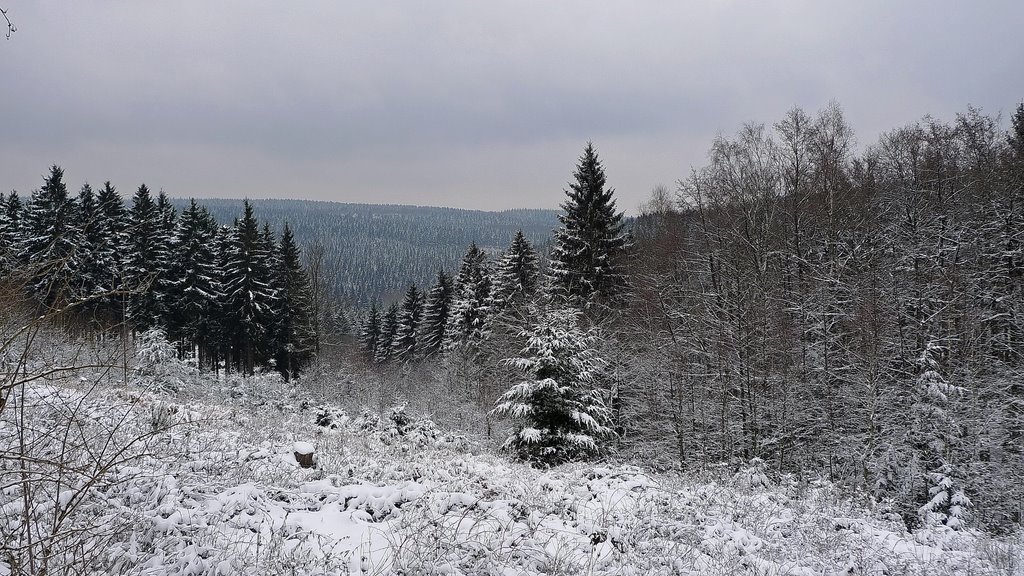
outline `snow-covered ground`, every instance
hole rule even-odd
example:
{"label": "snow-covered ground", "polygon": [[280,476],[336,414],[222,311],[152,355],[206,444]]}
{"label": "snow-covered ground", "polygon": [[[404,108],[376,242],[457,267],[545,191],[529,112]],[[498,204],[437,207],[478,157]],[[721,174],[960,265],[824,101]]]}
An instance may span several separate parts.
{"label": "snow-covered ground", "polygon": [[[508,461],[477,443],[400,412],[345,414],[338,407],[310,404],[293,395],[287,404],[236,399],[214,394],[184,396],[125,388],[84,393],[81,384],[74,388],[28,387],[24,403],[36,452],[55,456],[46,447],[70,434],[92,439],[102,431],[121,445],[143,437],[110,466],[87,466],[117,452],[93,446],[72,459],[82,465],[36,492],[30,516],[49,529],[51,517],[62,517],[62,550],[49,561],[55,566],[85,557],[89,570],[136,574],[490,574],[506,576],[544,574],[749,574],[753,575],[904,574],[1011,574],[1024,572],[1020,538],[995,539],[976,533],[932,529],[910,533],[881,505],[854,502],[829,483],[767,478],[755,462],[737,471],[722,469],[695,474],[655,473],[629,465],[578,464],[542,471]],[[5,535],[17,534],[26,510],[13,464],[5,464],[0,510]],[[15,411],[8,406],[0,422],[0,439],[7,454],[15,453]],[[295,455],[311,447],[315,450],[316,467],[300,468]],[[7,553],[0,550],[0,574],[18,573]]]}

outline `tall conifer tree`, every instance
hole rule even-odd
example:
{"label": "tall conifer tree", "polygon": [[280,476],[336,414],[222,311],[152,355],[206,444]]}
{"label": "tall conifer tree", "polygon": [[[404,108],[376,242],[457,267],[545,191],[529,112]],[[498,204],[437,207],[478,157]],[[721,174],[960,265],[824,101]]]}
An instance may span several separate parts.
{"label": "tall conifer tree", "polygon": [[261,354],[269,348],[268,339],[271,333],[276,295],[271,285],[268,264],[270,255],[266,250],[266,237],[261,233],[251,204],[245,200],[243,217],[237,222],[232,234],[225,270],[225,289],[227,301],[227,318],[236,348],[236,362],[245,373],[252,374],[257,364],[262,363]]}
{"label": "tall conifer tree", "polygon": [[0,273],[6,273],[14,269],[20,260],[19,256],[18,245],[21,241],[21,222],[23,214],[23,208],[20,198],[16,192],[12,191],[6,197],[0,193]]}
{"label": "tall conifer tree", "polygon": [[122,198],[110,181],[106,181],[96,196],[98,207],[96,230],[101,242],[96,255],[102,262],[101,266],[104,276],[101,282],[103,288],[107,293],[103,300],[102,314],[106,315],[107,321],[113,324],[121,321],[124,305],[123,294],[116,293],[123,289],[125,255],[129,245],[126,229],[127,225],[127,212]]}
{"label": "tall conifer tree", "polygon": [[129,319],[135,329],[141,331],[160,324],[162,319],[156,289],[158,277],[166,265],[162,260],[168,255],[161,245],[162,241],[159,214],[148,187],[142,183],[133,197],[128,233],[129,242],[125,266],[125,289],[131,292],[129,310]]}
{"label": "tall conifer tree", "polygon": [[371,361],[375,359],[381,333],[381,316],[377,302],[374,300],[367,316],[361,327],[358,339],[361,347],[363,351]]}
{"label": "tall conifer tree", "polygon": [[61,305],[76,295],[74,284],[79,267],[78,257],[79,231],[74,221],[76,210],[74,202],[68,195],[61,168],[54,165],[40,190],[34,193],[28,205],[24,220],[21,243],[19,249],[33,269],[33,293],[46,305]]}
{"label": "tall conifer tree", "polygon": [[443,344],[454,291],[451,277],[443,270],[439,270],[437,278],[426,298],[419,339],[421,352],[425,355],[430,355],[438,352]]}
{"label": "tall conifer tree", "polygon": [[398,319],[398,324],[395,338],[392,344],[392,355],[399,360],[412,360],[418,355],[418,335],[423,315],[423,297],[415,285],[411,283],[401,304]]}
{"label": "tall conifer tree", "polygon": [[277,367],[287,380],[298,375],[300,371],[310,360],[315,352],[317,335],[312,314],[311,294],[308,279],[301,263],[300,250],[295,242],[293,233],[286,221],[283,231],[276,264],[278,268],[276,273],[279,296],[278,312]]}
{"label": "tall conifer tree", "polygon": [[171,340],[180,341],[184,349],[198,349],[199,366],[207,365],[207,351],[213,339],[215,308],[222,289],[216,268],[216,224],[205,208],[200,206],[192,199],[187,209],[182,212],[172,244],[173,259],[170,268],[168,287],[168,298],[175,303],[167,312],[168,336]]}
{"label": "tall conifer tree", "polygon": [[375,363],[383,363],[389,360],[392,354],[392,345],[395,340],[398,329],[398,317],[399,311],[398,302],[391,304],[386,311],[382,318],[379,338],[376,349],[374,359]]}
{"label": "tall conifer tree", "polygon": [[486,337],[489,312],[489,301],[491,290],[491,278],[486,254],[478,248],[475,243],[471,243],[462,261],[454,286],[454,293],[448,322],[446,328],[446,346],[455,346],[472,341],[479,341]]}
{"label": "tall conifer tree", "polygon": [[532,245],[519,230],[513,239],[508,249],[498,262],[494,276],[494,283],[491,297],[492,305],[496,312],[504,309],[509,306],[521,304],[535,294],[538,288],[539,268],[539,260],[537,254]]}
{"label": "tall conifer tree", "polygon": [[553,286],[559,293],[577,304],[587,307],[596,300],[610,300],[620,294],[626,283],[622,259],[628,243],[622,213],[617,212],[612,189],[605,189],[606,179],[604,170],[592,143],[588,143],[578,163],[570,189],[566,191],[567,200],[560,206],[565,213],[559,216],[561,226],[555,233],[550,269],[550,274]]}

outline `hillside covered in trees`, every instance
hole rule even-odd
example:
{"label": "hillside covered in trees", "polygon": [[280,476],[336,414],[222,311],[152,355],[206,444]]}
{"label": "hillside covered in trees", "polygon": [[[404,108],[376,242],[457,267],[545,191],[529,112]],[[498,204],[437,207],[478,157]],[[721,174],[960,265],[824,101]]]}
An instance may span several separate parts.
{"label": "hillside covered in trees", "polygon": [[[389,300],[402,296],[410,281],[425,286],[435,277],[439,269],[453,270],[469,242],[475,242],[484,250],[493,254],[504,248],[512,236],[520,229],[529,240],[543,247],[557,223],[556,211],[527,209],[492,212],[433,207],[359,204],[314,201],[253,199],[249,201],[259,214],[276,229],[288,221],[299,245],[304,248],[308,256],[318,255],[332,297],[358,307],[368,306],[374,299]],[[228,224],[241,212],[242,200],[203,199],[202,203],[219,223]],[[180,210],[187,206],[187,200],[171,199]]]}

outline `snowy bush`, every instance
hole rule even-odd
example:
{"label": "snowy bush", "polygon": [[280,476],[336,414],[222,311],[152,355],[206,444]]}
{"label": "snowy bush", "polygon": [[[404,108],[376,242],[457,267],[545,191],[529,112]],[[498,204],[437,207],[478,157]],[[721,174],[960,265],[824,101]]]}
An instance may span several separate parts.
{"label": "snowy bush", "polygon": [[411,420],[406,412],[406,404],[394,406],[390,409],[388,420],[391,428],[399,435],[405,434],[405,428],[410,424]]}
{"label": "snowy bush", "polygon": [[327,405],[322,405],[317,408],[315,419],[316,426],[332,429],[337,429],[348,423],[349,419],[342,409]]}
{"label": "snowy bush", "polygon": [[137,365],[135,369],[136,377],[159,389],[173,391],[180,391],[188,376],[196,370],[178,359],[174,345],[167,340],[164,331],[159,328],[152,328],[139,335],[136,350]]}
{"label": "snowy bush", "polygon": [[770,482],[765,472],[766,468],[765,462],[759,458],[752,458],[746,465],[742,466],[740,470],[734,475],[734,481],[740,486],[746,488],[766,488],[770,486]]}
{"label": "snowy bush", "polygon": [[380,417],[374,412],[368,408],[363,408],[358,417],[352,423],[354,428],[359,431],[364,432],[373,431],[379,429],[380,425]]}
{"label": "snowy bush", "polygon": [[[144,451],[110,469],[91,487],[69,474],[66,491],[42,485],[31,493],[33,529],[49,535],[54,511],[70,511],[59,532],[65,536],[50,558],[49,573],[192,574],[480,574],[703,575],[750,574],[804,575],[841,574],[986,575],[1018,573],[1022,559],[1019,539],[985,539],[973,532],[936,525],[907,533],[902,523],[843,498],[841,489],[826,481],[767,483],[762,463],[753,460],[736,473],[722,466],[698,475],[656,474],[636,466],[571,464],[539,470],[489,455],[457,454],[430,420],[407,417],[400,436],[389,416],[384,427],[370,411],[345,426],[346,434],[327,433],[305,412],[281,412],[271,405],[240,408],[232,401],[182,404],[152,400],[145,390],[98,392],[91,398],[50,386],[33,390],[26,410],[32,421],[53,428],[67,416],[67,406],[82,405],[80,425],[96,432],[124,423],[116,445],[150,429],[153,421],[191,421],[148,436]],[[13,486],[1,493],[0,574],[30,572],[18,552],[25,547],[15,530],[23,525],[21,488]],[[301,469],[294,459],[295,442],[314,442],[323,458],[316,469]],[[0,439],[6,452],[17,446],[11,411],[0,412]],[[403,450],[426,430],[437,430],[439,437],[415,450]],[[33,430],[40,454],[56,446],[52,438]],[[0,461],[7,477],[16,478],[15,459]],[[75,465],[81,467],[89,455],[79,451]]]}

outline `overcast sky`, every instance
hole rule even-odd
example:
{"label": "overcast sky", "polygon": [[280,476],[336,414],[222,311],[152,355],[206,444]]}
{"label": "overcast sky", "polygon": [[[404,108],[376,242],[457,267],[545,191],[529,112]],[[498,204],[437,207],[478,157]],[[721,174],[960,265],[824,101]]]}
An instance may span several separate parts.
{"label": "overcast sky", "polygon": [[64,166],[70,188],[110,180],[128,196],[142,183],[180,197],[308,198],[349,202],[400,203],[490,209],[558,206],[584,143],[594,141],[621,208],[632,212],[656,184],[670,185],[704,162],[710,141],[719,133],[732,134],[746,121],[773,123],[795,104],[813,113],[834,99],[841,104],[861,146],[873,143],[882,132],[930,114],[947,120],[970,104],[1007,118],[1024,95],[1024,1],[1006,1],[680,2],[523,1],[181,1],[177,2],[0,0],[19,29],[9,40],[0,39],[0,188],[27,194],[40,186],[50,163]]}

